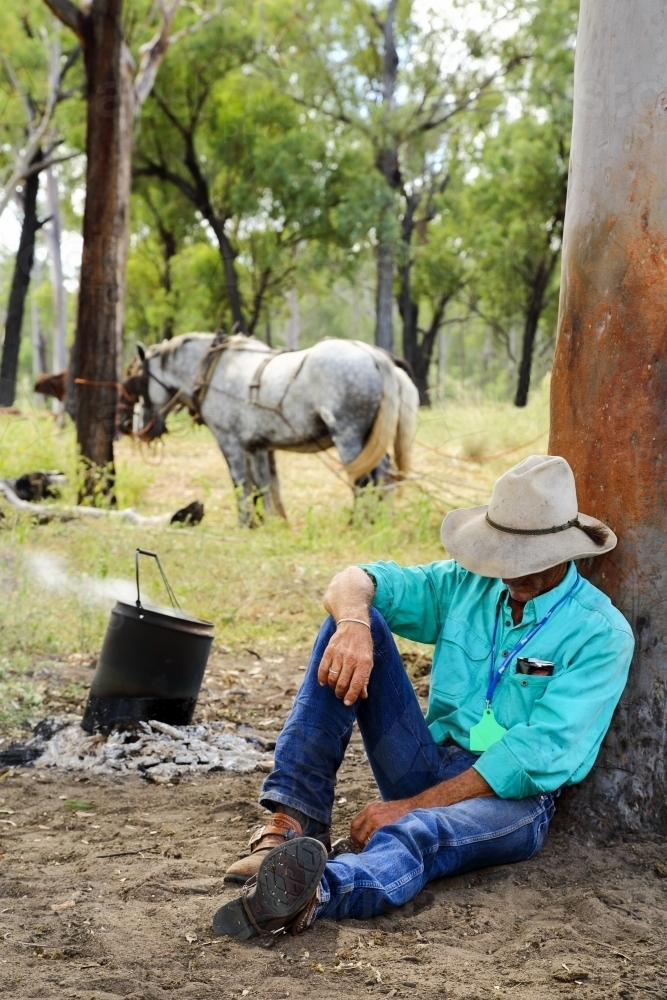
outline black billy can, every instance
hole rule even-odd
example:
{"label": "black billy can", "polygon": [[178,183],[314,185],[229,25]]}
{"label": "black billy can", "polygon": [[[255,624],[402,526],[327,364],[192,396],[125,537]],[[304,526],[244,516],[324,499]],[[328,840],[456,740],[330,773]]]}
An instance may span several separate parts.
{"label": "black billy can", "polygon": [[[185,725],[191,721],[213,640],[213,624],[182,612],[163,571],[157,554],[137,548],[135,555],[137,598],[135,605],[119,601],[112,610],[81,725],[88,733],[100,729],[104,731],[133,722],[153,719],[176,725]],[[156,561],[172,605],[170,609],[142,605],[139,576],[139,555],[151,556]]]}

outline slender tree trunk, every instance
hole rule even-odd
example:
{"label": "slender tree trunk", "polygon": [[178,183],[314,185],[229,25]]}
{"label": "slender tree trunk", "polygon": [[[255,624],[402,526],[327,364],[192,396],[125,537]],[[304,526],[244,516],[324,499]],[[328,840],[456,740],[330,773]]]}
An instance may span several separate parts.
{"label": "slender tree trunk", "polygon": [[375,341],[377,346],[392,354],[394,350],[393,307],[393,286],[394,264],[393,246],[388,242],[381,242],[377,249],[376,319],[376,326]]}
{"label": "slender tree trunk", "polygon": [[[418,356],[419,352],[418,333],[419,303],[413,300],[411,284],[411,272],[412,266],[411,247],[415,224],[415,213],[419,204],[420,196],[406,196],[405,210],[402,221],[402,249],[403,258],[399,266],[400,287],[399,296],[399,310],[403,324],[403,356],[410,365],[415,375],[419,365]],[[428,403],[427,384],[420,380],[416,382],[420,395],[420,403],[424,405]]]}
{"label": "slender tree trunk", "polygon": [[289,316],[286,335],[286,346],[288,350],[298,350],[300,337],[300,315],[298,294],[295,288],[291,288],[287,295],[287,299],[289,310]]}
{"label": "slender tree trunk", "polygon": [[[50,224],[45,230],[51,262],[51,278],[54,307],[54,319],[52,345],[52,371],[59,372],[66,370],[68,365],[66,340],[67,322],[67,312],[61,249],[62,233],[58,184],[57,177],[50,167],[46,172],[46,182],[49,215],[51,220]],[[65,408],[64,402],[53,397],[51,401],[53,414],[61,418]]]}
{"label": "slender tree trunk", "polygon": [[450,295],[443,295],[435,305],[430,327],[422,332],[422,337],[417,342],[413,366],[414,380],[420,395],[420,405],[431,406],[429,383],[429,373],[435,347]]}
{"label": "slender tree trunk", "polygon": [[235,262],[236,254],[224,230],[224,222],[217,218],[209,201],[205,216],[214,230],[217,239],[222,262],[226,288],[235,333],[246,333],[246,325],[243,312]]}
{"label": "slender tree trunk", "polygon": [[116,374],[118,379],[122,379],[123,369],[125,334],[126,284],[127,262],[129,247],[130,203],[132,176],[131,167],[133,143],[133,127],[137,110],[134,85],[135,64],[127,45],[122,42],[120,60],[119,127],[119,148],[116,199],[116,220],[117,238],[116,261],[117,304],[116,309]]}
{"label": "slender tree trunk", "polygon": [[161,277],[161,283],[166,295],[168,310],[169,310],[163,325],[163,340],[172,340],[174,331],[174,317],[171,311],[171,306],[169,299],[172,288],[171,259],[177,254],[177,246],[175,234],[171,231],[163,227],[160,227],[160,235],[163,251],[163,269]]}
{"label": "slender tree trunk", "polygon": [[53,356],[53,371],[58,372],[63,371],[67,366],[66,337],[67,314],[61,249],[62,233],[58,181],[52,169],[48,168],[45,173],[50,224],[45,230],[51,261],[52,284],[54,305]]}
{"label": "slender tree trunk", "polygon": [[[23,183],[23,209],[24,213],[18,250],[16,256],[5,326],[5,332],[0,369],[0,406],[12,406],[15,400],[19,354],[26,295],[28,290],[34,259],[34,247],[36,234],[39,227],[37,212],[37,198],[39,186],[39,172],[34,172]],[[39,146],[31,161],[31,166],[38,164],[43,158],[42,150]]]}
{"label": "slender tree trunk", "polygon": [[450,340],[450,335],[441,328],[438,335],[437,375],[438,395],[440,400],[446,383],[447,364]]}
{"label": "slender tree trunk", "polygon": [[539,322],[544,308],[546,291],[555,265],[555,259],[549,262],[542,260],[537,267],[526,311],[522,347],[522,355],[519,370],[517,390],[514,403],[518,407],[525,407],[528,400],[535,340]]}
{"label": "slender tree trunk", "polygon": [[647,0],[630,6],[625,0],[582,0],[577,42],[572,153],[563,253],[563,274],[558,335],[552,381],[550,452],[565,456],[575,472],[580,510],[606,520],[619,536],[618,548],[595,562],[590,577],[628,618],[638,638],[629,681],[594,770],[563,802],[567,823],[574,817],[577,827],[616,837],[621,831],[667,833],[667,603],[667,538],[665,520],[667,505],[667,421],[664,414],[667,388],[667,144],[664,55],[667,50],[667,8],[663,0]]}
{"label": "slender tree trunk", "polygon": [[394,353],[393,306],[394,249],[393,242],[393,193],[400,185],[400,174],[396,141],[391,129],[390,118],[395,109],[395,92],[399,62],[394,37],[394,25],[398,0],[389,0],[385,21],[375,20],[384,35],[383,92],[384,134],[376,155],[376,165],[392,193],[388,194],[387,201],[381,213],[378,228],[376,306],[376,327],[375,338],[377,346]]}
{"label": "slender tree trunk", "polygon": [[87,156],[86,199],[83,224],[83,251],[76,334],[70,368],[73,375],[91,382],[112,383],[107,385],[78,384],[75,389],[77,438],[84,467],[80,498],[96,499],[113,491],[114,477],[113,437],[117,396],[118,352],[117,316],[119,291],[118,276],[119,225],[118,218],[120,167],[120,107],[122,90],[121,53],[122,0],[94,0],[84,23],[84,48],[87,82]]}
{"label": "slender tree trunk", "polygon": [[[45,340],[40,327],[39,314],[35,292],[35,286],[39,287],[41,279],[41,271],[38,260],[33,269],[32,287],[30,297],[31,334],[32,348],[32,374],[34,382],[42,374],[48,371]],[[45,398],[42,394],[34,393],[35,403],[41,404]]]}

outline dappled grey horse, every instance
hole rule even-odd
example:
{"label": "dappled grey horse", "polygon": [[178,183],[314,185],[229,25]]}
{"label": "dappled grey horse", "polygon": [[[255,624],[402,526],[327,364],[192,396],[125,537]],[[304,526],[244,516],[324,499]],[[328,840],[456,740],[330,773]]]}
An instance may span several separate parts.
{"label": "dappled grey horse", "polygon": [[253,506],[284,515],[274,455],[276,449],[314,453],[335,446],[352,485],[381,477],[391,467],[386,455],[391,447],[399,474],[407,471],[417,418],[418,394],[410,379],[385,352],[357,341],[327,339],[306,350],[290,352],[272,350],[253,337],[190,333],[145,350],[140,344],[125,381],[119,405],[118,427],[122,431],[149,441],[164,434],[168,413],[182,405],[211,430],[227,462],[238,497],[241,522],[253,521]]}

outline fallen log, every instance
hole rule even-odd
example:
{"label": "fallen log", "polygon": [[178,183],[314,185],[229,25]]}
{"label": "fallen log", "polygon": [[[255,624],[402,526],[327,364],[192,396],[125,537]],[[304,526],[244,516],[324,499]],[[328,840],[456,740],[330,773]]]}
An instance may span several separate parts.
{"label": "fallen log", "polygon": [[197,500],[183,508],[165,514],[149,516],[143,515],[132,508],[114,510],[78,505],[52,505],[36,507],[34,503],[20,499],[9,481],[2,479],[0,483],[0,491],[9,505],[19,511],[28,513],[42,524],[55,520],[67,521],[80,518],[97,519],[107,519],[123,523],[148,527],[181,523],[193,526],[199,523],[204,515],[204,504]]}

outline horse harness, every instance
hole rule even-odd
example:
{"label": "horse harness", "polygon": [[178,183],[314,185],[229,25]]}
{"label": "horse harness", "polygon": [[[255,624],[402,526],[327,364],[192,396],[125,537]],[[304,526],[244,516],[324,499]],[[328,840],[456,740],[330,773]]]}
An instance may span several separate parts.
{"label": "horse harness", "polygon": [[[222,352],[227,349],[246,350],[251,349],[243,345],[231,344],[225,334],[219,331],[202,359],[191,398],[193,402],[193,416],[197,423],[203,423],[201,408],[205,399]],[[273,412],[285,420],[282,409],[287,393],[298,376],[307,358],[306,351],[289,379],[276,407],[260,403],[259,399],[262,377],[269,364],[279,355],[292,352],[285,349],[275,349],[263,356],[248,386],[247,404]]]}

